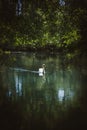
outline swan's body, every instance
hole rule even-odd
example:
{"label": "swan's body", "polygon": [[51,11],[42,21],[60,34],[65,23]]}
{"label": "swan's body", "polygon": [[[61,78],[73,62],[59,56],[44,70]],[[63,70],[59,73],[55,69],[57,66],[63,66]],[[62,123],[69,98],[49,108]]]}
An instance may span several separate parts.
{"label": "swan's body", "polygon": [[45,73],[45,72],[44,68],[39,68],[39,73]]}

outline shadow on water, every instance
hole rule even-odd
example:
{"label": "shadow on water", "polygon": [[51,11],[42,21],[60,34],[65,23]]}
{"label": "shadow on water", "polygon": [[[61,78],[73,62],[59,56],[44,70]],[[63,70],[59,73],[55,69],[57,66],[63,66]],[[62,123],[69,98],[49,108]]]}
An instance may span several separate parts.
{"label": "shadow on water", "polygon": [[[85,71],[84,73],[84,68],[75,68],[74,64],[68,65],[63,64],[63,61],[57,57],[53,58],[52,56],[44,57],[46,56],[40,56],[36,57],[33,53],[33,55],[28,54],[24,53],[26,54],[15,54],[10,56],[5,62],[1,59],[2,63],[5,63],[0,65],[0,119],[0,130],[13,130],[11,129],[20,130],[36,130],[34,129],[43,130],[55,130],[53,129],[60,130],[75,130],[87,128],[87,74]],[[37,70],[39,66],[44,63],[46,63],[46,74],[42,76],[40,76],[36,73],[32,73],[25,71],[20,71],[13,69],[13,70],[8,68],[10,67],[17,68],[23,68],[33,70]]]}

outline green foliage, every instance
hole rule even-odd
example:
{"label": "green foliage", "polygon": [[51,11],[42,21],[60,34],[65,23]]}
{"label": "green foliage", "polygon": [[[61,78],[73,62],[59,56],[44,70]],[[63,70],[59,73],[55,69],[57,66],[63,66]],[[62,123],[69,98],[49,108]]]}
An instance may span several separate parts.
{"label": "green foliage", "polygon": [[[86,8],[82,8],[86,6],[81,6],[81,0],[78,6],[78,3],[76,2],[75,8],[74,5],[74,0],[70,0],[64,2],[66,2],[65,6],[61,6],[57,3],[60,2],[56,0],[54,1],[48,1],[46,0],[42,2],[41,0],[38,0],[38,2],[32,1],[26,1],[24,0],[24,3],[22,3],[22,14],[17,16],[16,14],[16,10],[13,8],[17,6],[17,1],[15,2],[10,4],[9,1],[7,1],[8,7],[5,12],[6,3],[2,2],[0,2],[0,8],[1,12],[0,17],[0,47],[3,48],[8,48],[12,49],[19,48],[28,48],[26,47],[35,48],[43,48],[47,46],[56,46],[54,47],[58,48],[62,47],[64,49],[69,48],[67,47],[71,46],[75,47],[79,42],[81,40],[83,41],[84,36],[86,36],[87,32],[87,12]],[[9,9],[11,5],[12,4],[12,11],[9,10]],[[7,10],[6,16],[2,14],[6,12]],[[7,22],[4,21],[6,20]],[[84,20],[84,24],[83,22]]]}
{"label": "green foliage", "polygon": [[73,43],[76,43],[80,37],[80,34],[78,34],[78,30],[73,29],[73,30],[70,31],[72,32],[67,32],[67,34],[66,34],[62,37],[64,45],[65,43],[66,45],[64,46],[68,47],[67,46]]}

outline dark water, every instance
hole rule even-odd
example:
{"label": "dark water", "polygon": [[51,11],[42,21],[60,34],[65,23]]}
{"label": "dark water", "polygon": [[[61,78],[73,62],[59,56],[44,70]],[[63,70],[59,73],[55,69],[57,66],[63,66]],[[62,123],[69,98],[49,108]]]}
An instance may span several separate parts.
{"label": "dark water", "polygon": [[[13,53],[13,54],[1,56],[0,61],[0,130],[14,130],[12,129],[19,130],[35,130],[33,129],[42,130],[52,130],[56,129],[61,130],[77,130],[87,128],[87,70],[86,66],[82,63],[78,64],[78,62],[70,63],[67,60],[63,55],[56,54],[56,55],[41,54],[27,53]],[[46,65],[46,72],[44,75],[40,76],[38,72],[38,70],[42,65],[44,62]],[[84,63],[86,64],[86,60]]]}

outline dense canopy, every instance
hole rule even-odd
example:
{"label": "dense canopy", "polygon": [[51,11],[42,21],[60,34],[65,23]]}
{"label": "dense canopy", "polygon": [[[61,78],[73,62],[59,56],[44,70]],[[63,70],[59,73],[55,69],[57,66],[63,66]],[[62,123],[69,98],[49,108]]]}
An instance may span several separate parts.
{"label": "dense canopy", "polygon": [[20,50],[39,49],[39,48],[46,49],[52,48],[55,49],[53,50],[62,48],[64,50],[78,50],[83,51],[87,49],[86,40],[87,42],[87,36],[86,38],[87,32],[87,8],[86,10],[87,4],[87,0],[37,0],[1,0],[0,3],[0,48],[4,50],[16,50],[14,49]]}

